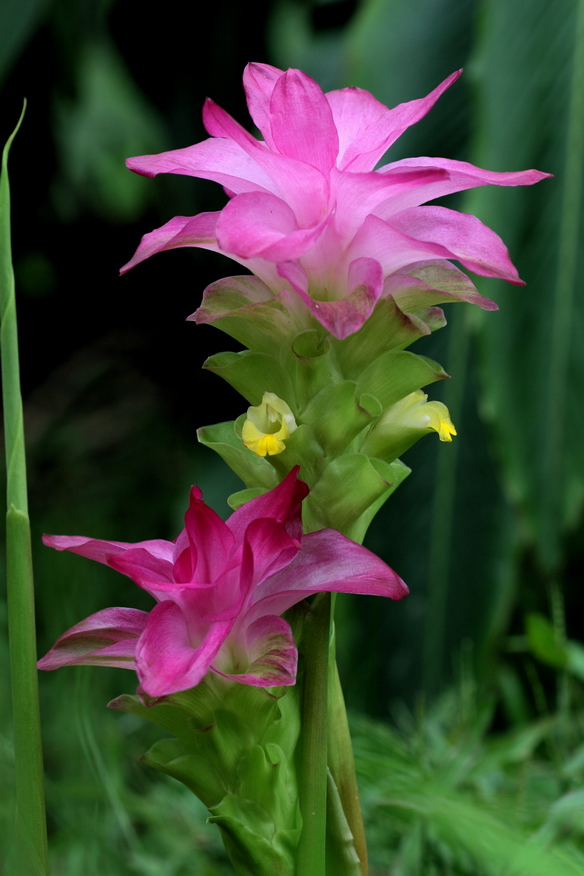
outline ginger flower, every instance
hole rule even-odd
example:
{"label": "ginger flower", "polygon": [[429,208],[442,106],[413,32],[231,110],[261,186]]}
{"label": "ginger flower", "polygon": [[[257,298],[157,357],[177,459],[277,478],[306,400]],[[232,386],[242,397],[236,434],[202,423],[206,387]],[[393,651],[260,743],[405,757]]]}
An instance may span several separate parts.
{"label": "ginger flower", "polygon": [[[367,319],[384,291],[384,281],[391,277],[393,289],[412,284],[410,270],[455,259],[473,273],[522,284],[500,237],[473,216],[425,203],[455,192],[489,184],[505,186],[530,185],[549,175],[538,171],[490,172],[461,161],[430,157],[404,159],[373,168],[406,129],[423,118],[443,92],[459,77],[461,70],[450,75],[427,96],[389,109],[361,88],[345,88],[325,93],[307,74],[293,68],[285,72],[267,64],[251,63],[245,69],[243,80],[250,114],[264,140],[258,140],[209,98],[203,107],[203,121],[211,138],[185,148],[127,159],[129,169],[149,177],[168,172],[214,180],[224,187],[230,200],[221,211],[189,217],[178,216],[144,236],[133,258],[122,269],[122,273],[159,251],[185,246],[201,247],[225,254],[248,269],[267,286],[273,296],[285,296],[285,306],[305,311],[339,339],[356,332]],[[479,295],[469,282],[469,290],[453,295],[492,310],[496,305]]]}
{"label": "ginger flower", "polygon": [[425,433],[435,431],[441,441],[450,443],[457,434],[446,405],[438,401],[428,401],[428,396],[421,389],[409,394],[386,410],[364,440],[361,450],[369,455],[391,460],[399,456],[419,439]]}
{"label": "ginger flower", "polygon": [[99,540],[81,536],[43,536],[44,543],[59,550],[67,550],[108,565],[128,576],[157,601],[150,613],[130,608],[102,609],[64,633],[39,663],[39,668],[49,670],[76,664],[104,665],[135,669],[145,693],[156,698],[194,687],[211,671],[232,680],[256,686],[292,685],[296,680],[297,651],[289,624],[280,615],[306,597],[321,591],[363,593],[399,599],[409,591],[401,578],[374,554],[332,529],[302,535],[301,504],[309,489],[299,480],[296,466],[278,486],[237,509],[226,523],[203,502],[199,488],[192,487],[184,528],[173,542],[156,539],[135,544]]}
{"label": "ginger flower", "polygon": [[265,392],[260,406],[250,406],[242,430],[242,440],[245,446],[261,457],[268,455],[277,455],[285,450],[285,441],[297,427],[294,416],[287,403],[271,392]]}

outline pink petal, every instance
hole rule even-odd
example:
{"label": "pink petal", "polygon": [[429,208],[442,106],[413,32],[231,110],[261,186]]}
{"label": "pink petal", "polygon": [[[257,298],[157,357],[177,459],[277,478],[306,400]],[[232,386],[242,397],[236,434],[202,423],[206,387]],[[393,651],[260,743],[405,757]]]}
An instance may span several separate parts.
{"label": "pink petal", "polygon": [[466,162],[437,158],[420,157],[400,160],[382,167],[376,173],[383,175],[408,168],[421,170],[426,169],[444,170],[444,176],[428,180],[404,193],[399,200],[387,202],[384,209],[377,209],[376,214],[385,219],[399,211],[413,207],[434,199],[453,193],[485,185],[513,186],[534,184],[553,175],[533,170],[514,172],[493,172],[484,170]]}
{"label": "pink petal", "polygon": [[270,178],[244,149],[232,140],[210,138],[194,145],[152,155],[141,155],[126,159],[126,166],[135,173],[149,177],[154,177],[161,173],[172,173],[212,180],[236,193],[261,190],[272,191],[273,184]]}
{"label": "pink petal", "polygon": [[328,178],[316,168],[293,158],[273,152],[253,137],[227,113],[208,99],[205,104],[203,112],[206,127],[214,136],[231,138],[253,158],[273,182],[271,190],[289,204],[296,216],[299,226],[306,227],[313,225],[322,220],[323,213],[328,203],[329,191]]}
{"label": "pink petal", "polygon": [[159,604],[151,611],[144,631],[136,649],[136,668],[141,684],[148,695],[154,697],[164,696],[191,688],[200,682],[208,671],[213,661],[226,638],[232,625],[232,621],[215,624],[210,627],[205,638],[198,647],[193,647],[189,638],[189,632],[184,614],[174,602],[167,601]]}
{"label": "pink petal", "polygon": [[128,543],[100,540],[82,536],[58,536],[45,534],[42,538],[43,544],[61,551],[66,550],[105,564],[109,565],[111,558],[123,554],[129,550],[134,550],[138,548],[142,548],[154,557],[161,561],[172,561],[172,555],[174,548],[173,543],[158,539],[134,543]]}
{"label": "pink petal", "polygon": [[71,628],[59,637],[47,654],[38,661],[38,669],[51,670],[64,666],[78,664],[93,665],[103,665],[134,669],[134,657],[137,640],[145,628],[148,616],[146,612],[128,608],[109,608],[96,613]]}
{"label": "pink petal", "polygon": [[160,173],[172,173],[216,181],[236,194],[246,191],[263,190],[272,191],[273,182],[252,156],[233,140],[224,138],[210,138],[191,146],[157,154],[133,157],[126,160],[127,167],[134,172],[151,178]]}
{"label": "pink petal", "polygon": [[229,202],[223,210],[217,224],[217,240],[221,249],[242,259],[261,258],[271,261],[285,261],[299,257],[319,239],[332,214],[326,214],[325,219],[313,227],[299,229],[294,213],[284,201],[271,194],[256,192],[239,195]]}
{"label": "pink petal", "polygon": [[334,121],[339,137],[339,157],[336,166],[341,170],[346,169],[347,161],[345,157],[348,150],[357,139],[372,125],[388,112],[387,107],[376,99],[370,92],[357,87],[349,87],[343,89],[327,92],[326,96],[332,111]]}
{"label": "pink petal", "polygon": [[146,590],[157,599],[169,586],[175,587],[172,560],[162,560],[154,555],[148,550],[137,545],[132,547],[122,554],[113,555],[108,558],[108,564],[117,571],[131,578],[137,585]]}
{"label": "pink petal", "polygon": [[374,213],[384,218],[384,213],[379,209],[380,205],[390,204],[392,214],[408,207],[416,200],[418,191],[425,191],[430,184],[449,178],[447,172],[438,168],[413,168],[402,171],[396,169],[395,173],[381,174],[377,172],[363,173],[343,173],[333,168],[331,175],[332,189],[336,204],[335,226],[341,239],[348,242],[355,234],[367,215]]}
{"label": "pink petal", "polygon": [[300,545],[299,539],[292,539],[284,523],[266,517],[253,520],[246,529],[243,554],[241,562],[241,572],[242,590],[246,593],[256,584],[285,567],[293,560],[299,549]]}
{"label": "pink petal", "polygon": [[300,70],[290,69],[278,78],[273,89],[270,106],[271,124],[271,131],[274,143],[280,153],[307,163],[326,174],[335,166],[339,145],[339,141],[330,106],[324,94],[316,82]]}
{"label": "pink petal", "polygon": [[401,104],[379,116],[360,131],[345,152],[341,169],[355,171],[368,171],[373,169],[380,158],[407,128],[421,120],[429,111],[441,95],[462,74],[461,69],[448,77],[426,97]]}
{"label": "pink petal", "polygon": [[271,123],[270,102],[274,87],[279,78],[283,75],[283,71],[270,65],[251,62],[246,66],[243,76],[243,82],[250,114],[255,124],[262,134],[266,143],[271,150],[275,147],[271,132]]}
{"label": "pink petal", "polygon": [[293,685],[296,680],[297,661],[298,656],[291,630],[287,622],[280,617],[267,616],[256,619],[245,631],[244,653],[249,664],[243,673],[223,672],[215,666],[211,667],[219,674],[238,682],[258,686],[270,686]]}
{"label": "pink petal", "polygon": [[[406,233],[392,220],[391,224],[383,221],[374,215],[368,215],[348,248],[348,256],[355,259],[361,256],[367,256],[381,263],[384,277],[414,263],[436,259],[436,257],[447,259],[453,257],[451,250],[437,243],[418,239],[415,235]],[[431,208],[417,208],[412,211],[415,215],[419,210]]]}
{"label": "pink petal", "polygon": [[348,273],[349,292],[343,299],[332,301],[318,301],[312,298],[307,290],[309,279],[301,266],[291,262],[278,265],[278,271],[301,297],[305,304],[316,319],[337,338],[342,339],[355,332],[361,327],[371,314],[375,305],[381,294],[383,286],[383,272],[378,261],[366,258],[357,258],[350,263]]}
{"label": "pink petal", "polygon": [[201,213],[194,217],[176,216],[164,225],[144,235],[132,259],[119,270],[122,275],[138,264],[156,253],[175,248],[186,246],[200,247],[214,251],[218,251],[216,239],[216,226],[220,213]]}
{"label": "pink petal", "polygon": [[278,486],[266,493],[253,499],[238,509],[228,518],[227,525],[234,535],[237,543],[243,543],[246,531],[250,523],[261,518],[269,518],[286,524],[289,537],[299,543],[302,535],[301,510],[301,503],[308,493],[308,487],[304,482],[298,479],[299,466],[295,466]]}
{"label": "pink petal", "polygon": [[464,214],[443,207],[433,206],[411,208],[391,218],[391,226],[403,233],[425,243],[436,244],[449,252],[448,257],[458,259],[465,267],[482,276],[498,277],[518,285],[523,283],[518,276],[516,269],[510,260],[508,250],[499,236],[472,215]]}
{"label": "pink petal", "polygon": [[200,582],[216,582],[229,563],[235,539],[230,529],[214,510],[203,502],[201,491],[194,485],[191,489],[189,507],[185,515],[185,529],[195,561],[188,570],[184,564],[175,569],[175,581],[192,582],[196,576]]}
{"label": "pink petal", "polygon": [[246,616],[254,620],[267,614],[281,615],[285,610],[311,594],[324,591],[354,593],[383,596],[398,600],[408,593],[408,588],[399,576],[380,559],[365,548],[355,543],[335,530],[324,530],[303,536],[301,549],[294,560],[288,567],[258,585],[253,592],[254,604]]}

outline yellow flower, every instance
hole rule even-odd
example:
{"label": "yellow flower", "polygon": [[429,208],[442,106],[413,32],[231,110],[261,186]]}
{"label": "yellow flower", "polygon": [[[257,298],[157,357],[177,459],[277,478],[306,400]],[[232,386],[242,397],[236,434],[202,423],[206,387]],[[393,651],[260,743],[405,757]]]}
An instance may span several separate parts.
{"label": "yellow flower", "polygon": [[441,441],[446,442],[452,442],[452,436],[458,435],[451,420],[447,407],[439,401],[427,401],[428,397],[423,391],[417,390],[404,398],[394,406],[392,410],[395,416],[400,408],[398,416],[400,424],[416,428],[426,428],[437,432]]}
{"label": "yellow flower", "polygon": [[287,403],[271,392],[265,392],[260,405],[249,407],[242,431],[242,439],[244,446],[260,457],[279,454],[285,450],[285,441],[297,427],[293,413]]}

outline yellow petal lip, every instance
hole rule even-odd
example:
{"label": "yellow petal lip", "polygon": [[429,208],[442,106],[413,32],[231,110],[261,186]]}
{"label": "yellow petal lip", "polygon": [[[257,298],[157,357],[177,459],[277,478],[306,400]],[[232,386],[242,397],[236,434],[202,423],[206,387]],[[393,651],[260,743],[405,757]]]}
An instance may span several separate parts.
{"label": "yellow petal lip", "polygon": [[457,431],[449,418],[448,421],[443,421],[440,423],[440,427],[438,431],[439,439],[444,442],[452,442],[452,437],[457,435]]}
{"label": "yellow petal lip", "polygon": [[453,436],[457,436],[457,432],[450,418],[449,412],[446,406],[442,402],[433,401],[425,404],[424,407],[429,416],[428,427],[438,433],[440,441],[447,442],[451,442]]}
{"label": "yellow petal lip", "polygon": [[244,446],[260,457],[277,455],[285,450],[285,441],[297,427],[293,413],[287,403],[271,392],[264,392],[261,404],[257,406],[250,406],[242,430],[242,439]]}

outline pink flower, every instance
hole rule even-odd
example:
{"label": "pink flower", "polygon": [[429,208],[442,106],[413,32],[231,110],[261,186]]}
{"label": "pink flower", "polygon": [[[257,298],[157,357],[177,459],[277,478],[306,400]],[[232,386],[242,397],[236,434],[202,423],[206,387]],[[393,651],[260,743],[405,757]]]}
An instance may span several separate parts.
{"label": "pink flower", "polygon": [[522,283],[501,239],[476,218],[439,206],[419,206],[453,192],[488,184],[508,186],[532,184],[549,175],[534,170],[505,173],[488,172],[462,161],[426,157],[401,160],[373,169],[388,149],[407,128],[421,119],[461,73],[456,71],[426,97],[387,109],[368,92],[355,87],[324,93],[310,77],[298,70],[282,71],[269,65],[252,63],[246,67],[243,78],[250,114],[265,140],[257,140],[211,100],[204,104],[203,119],[211,138],[187,148],[127,160],[129,169],[149,177],[168,172],[210,179],[223,184],[230,199],[223,211],[176,218],[144,236],[132,260],[122,268],[122,273],[156,252],[185,245],[220,251],[249,269],[276,294],[293,289],[310,313],[337,337],[343,338],[359,329],[383,293],[385,279],[394,275],[410,282],[409,268],[454,258],[473,273]]}
{"label": "pink flower", "polygon": [[113,567],[129,577],[158,601],[150,613],[124,607],[101,610],[64,633],[39,663],[39,668],[49,670],[72,664],[91,664],[135,668],[145,693],[156,698],[196,686],[210,670],[230,679],[256,686],[290,685],[295,683],[297,653],[290,627],[281,616],[288,608],[315,592],[326,591],[372,594],[399,599],[409,591],[401,579],[376,556],[332,529],[302,535],[301,502],[309,491],[294,468],[278,487],[240,507],[225,524],[202,500],[199,488],[192,487],[184,528],[174,542],[155,540],[132,544],[104,541],[78,536],[43,536],[44,543],[59,550],[68,550]]}

